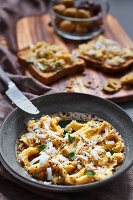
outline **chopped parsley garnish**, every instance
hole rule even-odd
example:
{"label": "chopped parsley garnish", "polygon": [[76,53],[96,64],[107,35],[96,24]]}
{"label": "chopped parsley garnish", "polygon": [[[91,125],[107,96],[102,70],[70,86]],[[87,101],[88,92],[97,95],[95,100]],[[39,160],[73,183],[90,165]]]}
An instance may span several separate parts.
{"label": "chopped parsley garnish", "polygon": [[90,177],[94,176],[96,173],[93,171],[89,171],[85,173],[87,174],[86,175]]}
{"label": "chopped parsley garnish", "polygon": [[75,137],[74,137],[69,134],[68,133],[68,138],[70,143],[74,143],[73,142],[75,139]]}
{"label": "chopped parsley garnish", "polygon": [[75,154],[76,153],[73,152],[69,153],[68,158],[72,160],[74,160],[75,156]]}
{"label": "chopped parsley garnish", "polygon": [[46,144],[41,145],[39,148],[38,146],[38,151],[40,152],[46,148]]}
{"label": "chopped parsley garnish", "polygon": [[112,150],[108,149],[107,148],[106,152],[110,152],[111,155],[115,154],[113,153],[115,152],[111,149]]}

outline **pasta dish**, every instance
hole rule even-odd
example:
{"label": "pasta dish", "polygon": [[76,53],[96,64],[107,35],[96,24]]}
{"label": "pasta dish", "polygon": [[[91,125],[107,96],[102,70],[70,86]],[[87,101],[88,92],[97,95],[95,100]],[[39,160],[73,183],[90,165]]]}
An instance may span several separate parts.
{"label": "pasta dish", "polygon": [[71,185],[84,184],[99,181],[109,177],[113,174],[116,169],[123,161],[125,156],[124,151],[124,143],[119,133],[113,128],[111,124],[103,120],[91,119],[82,123],[75,120],[71,120],[65,127],[61,127],[60,122],[60,117],[46,115],[37,120],[32,119],[28,122],[26,128],[24,132],[19,139],[17,143],[17,157],[19,162],[24,169],[32,176],[37,179],[42,181],[47,184]]}

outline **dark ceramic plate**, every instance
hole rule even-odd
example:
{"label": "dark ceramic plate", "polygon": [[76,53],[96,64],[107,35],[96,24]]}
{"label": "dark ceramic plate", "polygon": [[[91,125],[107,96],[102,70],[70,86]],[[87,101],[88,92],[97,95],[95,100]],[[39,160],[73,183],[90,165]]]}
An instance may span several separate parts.
{"label": "dark ceramic plate", "polygon": [[[109,101],[102,99],[98,97],[85,94],[75,93],[55,93],[57,94],[52,94],[44,96],[39,97],[33,100],[33,102],[39,109],[41,113],[36,116],[30,115],[24,112],[17,108],[8,116],[1,127],[0,136],[0,150],[3,164],[10,173],[23,185],[27,185],[34,190],[35,188],[41,191],[45,191],[70,192],[93,189],[104,185],[112,181],[122,174],[132,165],[133,161],[133,123],[131,119],[121,108],[114,104]],[[53,185],[46,185],[42,182],[34,179],[24,171],[24,170],[17,162],[15,152],[15,146],[16,140],[19,134],[24,130],[25,122],[26,122],[33,117],[39,118],[44,114],[53,114],[59,112],[76,112],[80,113],[85,114],[85,113],[93,115],[106,120],[114,126],[122,136],[126,147],[126,154],[125,159],[122,165],[116,171],[111,177],[101,181],[87,184],[73,186]]]}

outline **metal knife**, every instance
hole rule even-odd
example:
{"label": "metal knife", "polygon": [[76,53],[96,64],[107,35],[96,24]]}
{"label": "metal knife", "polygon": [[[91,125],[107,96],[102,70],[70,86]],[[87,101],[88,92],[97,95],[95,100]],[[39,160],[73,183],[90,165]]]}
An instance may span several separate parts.
{"label": "metal knife", "polygon": [[6,94],[11,100],[13,102],[22,110],[28,113],[33,114],[38,114],[39,112],[39,110],[33,105],[31,101],[28,100],[17,87],[9,78],[4,71],[0,65],[0,78],[5,84],[6,85],[8,86],[8,90],[5,92]]}

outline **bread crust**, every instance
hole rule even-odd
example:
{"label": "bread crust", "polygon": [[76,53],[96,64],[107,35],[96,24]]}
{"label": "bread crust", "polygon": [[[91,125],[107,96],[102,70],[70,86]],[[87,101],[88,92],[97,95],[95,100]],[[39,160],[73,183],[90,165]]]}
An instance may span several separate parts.
{"label": "bread crust", "polygon": [[131,59],[124,63],[118,66],[116,66],[112,67],[112,66],[103,62],[99,61],[95,59],[93,59],[88,56],[82,56],[81,54],[80,58],[82,59],[86,62],[86,66],[89,67],[95,68],[108,73],[116,73],[123,72],[132,68],[133,68],[133,59]]}
{"label": "bread crust", "polygon": [[85,63],[83,59],[79,58],[76,61],[73,65],[67,65],[63,67],[65,68],[52,72],[43,72],[35,67],[33,64],[27,62],[27,57],[29,50],[29,48],[24,48],[24,49],[18,52],[18,59],[21,64],[28,69],[32,76],[41,82],[47,85],[49,85],[62,78],[76,73],[80,73],[80,72],[84,71],[85,67]]}

